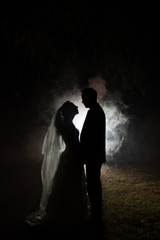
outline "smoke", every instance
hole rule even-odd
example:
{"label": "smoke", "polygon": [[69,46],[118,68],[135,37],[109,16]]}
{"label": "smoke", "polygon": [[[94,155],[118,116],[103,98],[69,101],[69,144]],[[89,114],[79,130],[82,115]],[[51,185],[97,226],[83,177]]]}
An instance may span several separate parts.
{"label": "smoke", "polygon": [[104,110],[106,117],[106,152],[107,160],[108,162],[112,160],[115,154],[119,152],[123,144],[123,143],[127,138],[127,133],[129,122],[129,118],[123,112],[122,114],[122,109],[125,109],[126,107],[123,103],[120,97],[120,96],[115,93],[116,94],[110,95],[109,94],[104,102],[103,100],[102,106]]}
{"label": "smoke", "polygon": [[[88,87],[92,87],[97,91],[98,95],[98,101],[102,107],[105,113],[106,117],[106,158],[108,162],[112,160],[115,154],[120,151],[123,143],[127,136],[127,131],[129,119],[122,111],[127,108],[123,103],[120,94],[116,93],[112,94],[108,91],[106,86],[106,82],[100,75],[95,77],[88,80]],[[60,91],[56,89],[52,89],[52,95],[53,97],[48,108],[47,112],[54,114],[55,112],[64,102],[69,100],[78,106],[79,114],[75,116],[74,121],[73,121],[77,129],[81,132],[82,128],[88,109],[86,109],[82,103],[81,94],[81,90],[77,85],[73,89]]]}

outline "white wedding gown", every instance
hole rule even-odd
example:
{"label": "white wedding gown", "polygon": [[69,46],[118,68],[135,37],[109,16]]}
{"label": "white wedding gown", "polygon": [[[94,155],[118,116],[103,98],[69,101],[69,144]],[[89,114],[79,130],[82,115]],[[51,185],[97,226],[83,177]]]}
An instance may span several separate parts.
{"label": "white wedding gown", "polygon": [[[55,161],[57,161],[57,166],[56,168],[50,165],[49,166],[45,163],[49,160],[44,158],[44,162],[42,166],[42,183],[43,187],[42,196],[40,204],[40,209],[28,216],[26,220],[30,225],[51,224],[78,224],[83,222],[87,220],[88,214],[88,201],[86,183],[83,165],[79,156],[78,148],[79,144],[79,133],[73,124],[67,125],[63,139],[65,143],[65,148],[63,152],[59,154],[59,159]],[[51,167],[55,171],[54,176],[51,177],[52,181],[46,191],[46,181],[48,184],[48,179],[46,180],[47,176],[51,173]],[[53,154],[51,154],[50,161],[54,163],[54,158]],[[53,141],[51,145],[55,144],[55,136]],[[58,151],[57,146],[59,149],[59,144],[57,144],[56,149]],[[51,132],[51,125],[49,130]],[[45,142],[49,140],[45,140]]]}

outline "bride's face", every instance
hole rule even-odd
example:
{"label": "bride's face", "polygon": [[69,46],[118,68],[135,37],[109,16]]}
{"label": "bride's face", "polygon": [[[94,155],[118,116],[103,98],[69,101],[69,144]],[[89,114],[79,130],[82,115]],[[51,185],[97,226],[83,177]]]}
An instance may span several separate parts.
{"label": "bride's face", "polygon": [[73,114],[76,115],[79,113],[78,108],[78,106],[74,105],[73,106]]}

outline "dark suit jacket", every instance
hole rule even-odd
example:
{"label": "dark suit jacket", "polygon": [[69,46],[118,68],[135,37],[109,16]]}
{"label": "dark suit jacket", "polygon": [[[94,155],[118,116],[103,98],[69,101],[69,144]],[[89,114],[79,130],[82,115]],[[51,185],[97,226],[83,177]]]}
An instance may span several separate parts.
{"label": "dark suit jacket", "polygon": [[89,163],[96,164],[101,164],[106,161],[105,160],[105,115],[103,110],[100,105],[97,102],[88,112],[83,126],[80,138],[80,143],[82,156],[84,163],[89,164]]}

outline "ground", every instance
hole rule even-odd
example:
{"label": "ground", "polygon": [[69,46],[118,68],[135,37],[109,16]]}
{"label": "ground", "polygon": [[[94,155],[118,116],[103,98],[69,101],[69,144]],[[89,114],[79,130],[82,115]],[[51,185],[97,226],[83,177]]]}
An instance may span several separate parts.
{"label": "ground", "polygon": [[103,193],[103,209],[104,207],[103,215],[104,231],[106,236],[111,240],[121,240],[134,239],[139,240],[160,239],[160,183],[159,168],[154,166],[145,166],[144,164],[140,166],[133,165],[127,166],[125,165],[121,166],[103,167],[102,173]]}
{"label": "ground", "polygon": [[[97,238],[100,239],[100,234],[103,239],[110,240],[130,240],[134,239],[139,240],[156,240],[160,239],[160,182],[159,167],[150,165],[145,166],[144,164],[139,165],[133,164],[119,165],[103,165],[102,172],[103,204],[102,227]],[[42,229],[30,229],[25,223],[25,217],[31,212],[38,208],[41,194],[41,182],[40,173],[41,161],[33,161],[27,159],[20,162],[12,161],[2,163],[0,182],[1,186],[1,226],[1,232],[2,239],[31,239],[31,235],[35,239],[40,239],[40,236],[44,238],[43,234],[50,233],[55,240],[55,232],[63,233],[66,237],[73,229],[76,230],[77,237],[75,239],[79,236],[82,240],[83,231],[81,226],[77,227],[59,229],[47,228],[42,233]],[[90,225],[86,225],[90,232],[86,236],[87,239],[91,238],[94,229],[90,229]],[[93,236],[97,239],[96,235]]]}

